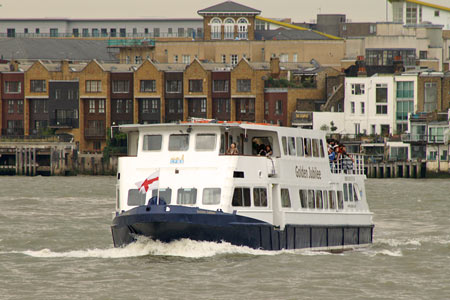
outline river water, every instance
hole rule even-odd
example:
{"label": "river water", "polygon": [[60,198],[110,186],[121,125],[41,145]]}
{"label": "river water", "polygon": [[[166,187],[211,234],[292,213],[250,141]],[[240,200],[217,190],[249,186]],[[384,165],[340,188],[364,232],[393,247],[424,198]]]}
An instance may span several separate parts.
{"label": "river water", "polygon": [[220,244],[184,240],[166,244],[144,240],[120,249],[113,248],[110,230],[111,215],[115,200],[114,177],[4,177],[0,179],[0,299],[395,299],[450,299],[450,180],[378,179],[368,180],[366,186],[369,204],[374,214],[375,229],[374,244],[366,248],[335,254],[302,250],[271,252]]}

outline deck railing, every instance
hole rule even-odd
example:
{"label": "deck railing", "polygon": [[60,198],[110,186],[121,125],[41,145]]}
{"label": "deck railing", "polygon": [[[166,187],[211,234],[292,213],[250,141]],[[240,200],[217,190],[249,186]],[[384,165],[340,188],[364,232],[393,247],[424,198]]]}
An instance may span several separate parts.
{"label": "deck railing", "polygon": [[344,174],[363,175],[365,174],[364,169],[364,156],[359,154],[351,154],[347,157],[345,157],[337,160],[331,161],[330,162],[330,168],[332,173],[339,174]]}

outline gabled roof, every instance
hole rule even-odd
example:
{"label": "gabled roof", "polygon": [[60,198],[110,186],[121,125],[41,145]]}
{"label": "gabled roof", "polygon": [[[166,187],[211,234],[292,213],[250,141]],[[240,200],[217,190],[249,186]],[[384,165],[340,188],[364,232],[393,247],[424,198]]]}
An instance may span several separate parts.
{"label": "gabled roof", "polygon": [[262,12],[260,11],[241,4],[231,1],[226,1],[209,7],[198,11],[197,13],[201,15],[206,14],[217,14],[238,13],[249,14],[258,15]]}

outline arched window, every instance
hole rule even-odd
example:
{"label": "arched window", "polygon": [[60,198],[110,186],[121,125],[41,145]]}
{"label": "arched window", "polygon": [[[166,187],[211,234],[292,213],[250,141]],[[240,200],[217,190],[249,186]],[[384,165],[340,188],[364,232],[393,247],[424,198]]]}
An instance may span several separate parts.
{"label": "arched window", "polygon": [[231,18],[227,18],[224,23],[225,23],[224,30],[224,39],[234,39],[234,31],[235,21]]}
{"label": "arched window", "polygon": [[247,19],[245,18],[240,18],[238,21],[238,35],[239,39],[248,39],[248,28],[249,24]]}
{"label": "arched window", "polygon": [[211,39],[221,39],[221,25],[222,23],[220,19],[216,18],[212,19],[210,24],[211,26]]}

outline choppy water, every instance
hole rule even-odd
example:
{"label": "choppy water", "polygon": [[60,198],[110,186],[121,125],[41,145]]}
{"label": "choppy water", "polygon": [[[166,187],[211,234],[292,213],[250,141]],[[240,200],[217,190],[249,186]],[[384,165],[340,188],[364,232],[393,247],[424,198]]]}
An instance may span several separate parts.
{"label": "choppy water", "polygon": [[336,254],[300,250],[269,252],[228,245],[184,240],[166,244],[145,240],[121,249],[113,248],[110,230],[111,214],[114,208],[114,177],[0,177],[0,299],[450,299],[450,180],[368,180],[366,188],[371,209],[374,213],[375,229],[374,244],[368,248]]}

